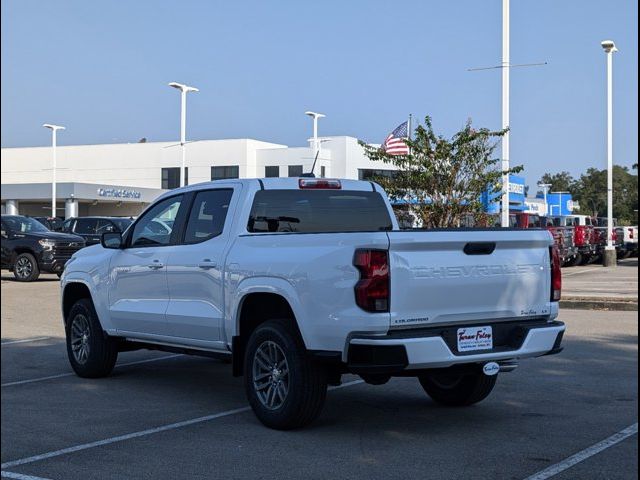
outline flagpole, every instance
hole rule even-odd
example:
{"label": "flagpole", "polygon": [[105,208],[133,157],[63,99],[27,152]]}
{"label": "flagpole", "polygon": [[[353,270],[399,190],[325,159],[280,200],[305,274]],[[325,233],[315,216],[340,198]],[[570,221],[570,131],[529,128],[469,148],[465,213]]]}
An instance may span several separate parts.
{"label": "flagpole", "polygon": [[[409,114],[407,129],[407,135],[409,140],[411,141],[412,139],[412,114]],[[409,145],[409,154],[411,154],[411,148]]]}

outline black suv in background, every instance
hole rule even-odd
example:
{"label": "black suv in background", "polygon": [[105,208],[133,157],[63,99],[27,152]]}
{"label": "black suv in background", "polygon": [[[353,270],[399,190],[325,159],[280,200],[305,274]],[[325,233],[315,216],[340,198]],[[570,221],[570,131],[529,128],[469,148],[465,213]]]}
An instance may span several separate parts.
{"label": "black suv in background", "polygon": [[81,236],[85,241],[87,245],[99,244],[102,234],[112,232],[123,233],[132,222],[132,218],[114,217],[90,216],[92,217],[85,217],[69,218],[64,222],[60,231]]}
{"label": "black suv in background", "polygon": [[15,278],[19,281],[27,282],[36,280],[41,272],[55,273],[61,275],[65,264],[74,253],[85,246],[84,240],[80,236],[51,231],[35,219],[17,215],[1,215],[1,268],[13,271]]}
{"label": "black suv in background", "polygon": [[59,231],[62,227],[64,219],[58,217],[54,217],[34,216],[33,218],[39,222],[52,231]]}

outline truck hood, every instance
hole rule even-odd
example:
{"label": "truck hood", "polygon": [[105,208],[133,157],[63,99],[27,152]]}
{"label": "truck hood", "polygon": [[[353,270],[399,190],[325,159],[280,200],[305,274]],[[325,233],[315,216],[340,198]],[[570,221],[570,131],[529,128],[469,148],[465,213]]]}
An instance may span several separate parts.
{"label": "truck hood", "polygon": [[83,238],[77,235],[59,232],[49,231],[44,232],[38,232],[20,233],[16,233],[16,235],[24,235],[24,237],[30,237],[40,239],[49,239],[58,242],[78,242],[83,243],[85,242]]}

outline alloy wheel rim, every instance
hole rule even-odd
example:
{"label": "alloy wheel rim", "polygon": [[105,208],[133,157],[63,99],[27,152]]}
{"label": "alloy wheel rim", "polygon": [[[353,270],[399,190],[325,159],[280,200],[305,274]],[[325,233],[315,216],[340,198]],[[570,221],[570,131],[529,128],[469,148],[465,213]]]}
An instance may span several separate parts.
{"label": "alloy wheel rim", "polygon": [[290,380],[288,363],[284,352],[280,346],[272,341],[264,341],[256,350],[253,360],[253,368],[252,374],[254,389],[259,400],[264,407],[270,410],[275,410],[281,407],[286,400],[288,393]]}
{"label": "alloy wheel rim", "polygon": [[72,353],[77,363],[81,364],[85,364],[88,359],[90,351],[90,332],[89,323],[87,317],[79,313],[73,320],[71,327],[70,337]]}
{"label": "alloy wheel rim", "polygon": [[20,278],[26,278],[32,273],[33,267],[30,260],[25,257],[20,257],[17,262],[15,268],[16,272]]}

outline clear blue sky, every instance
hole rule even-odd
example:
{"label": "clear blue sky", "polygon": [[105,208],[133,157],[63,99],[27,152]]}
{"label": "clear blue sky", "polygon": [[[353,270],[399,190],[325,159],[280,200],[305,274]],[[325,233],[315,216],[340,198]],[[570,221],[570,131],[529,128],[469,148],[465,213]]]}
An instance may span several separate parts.
{"label": "clear blue sky", "polygon": [[[42,122],[60,123],[68,129],[59,135],[59,144],[79,144],[171,140],[179,138],[179,94],[166,85],[173,80],[196,85],[201,91],[189,97],[188,139],[210,139],[247,137],[299,146],[310,136],[310,121],[302,113],[309,108],[327,114],[320,127],[320,135],[350,135],[378,143],[410,113],[418,117],[432,115],[436,129],[449,136],[470,117],[477,126],[500,127],[501,71],[467,72],[468,67],[497,65],[501,58],[501,0],[410,1],[194,1],[84,1],[2,0],[1,143],[3,147],[48,145],[51,139]],[[547,170],[569,170],[576,175],[590,166],[606,166],[605,56],[599,42],[611,37],[620,49],[614,59],[614,153],[617,164],[632,165],[638,158],[638,5],[632,0],[511,0],[511,63],[548,62],[546,66],[511,70],[511,161],[523,165],[530,186]]]}

